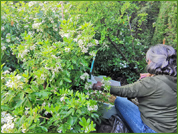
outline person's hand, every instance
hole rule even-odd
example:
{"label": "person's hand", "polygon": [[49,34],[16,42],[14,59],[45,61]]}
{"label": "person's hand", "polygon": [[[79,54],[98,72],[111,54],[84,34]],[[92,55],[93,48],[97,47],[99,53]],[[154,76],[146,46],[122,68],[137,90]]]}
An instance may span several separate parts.
{"label": "person's hand", "polygon": [[103,84],[99,81],[96,82],[98,83],[93,84],[93,85],[92,89],[95,90],[103,90],[102,85]]}
{"label": "person's hand", "polygon": [[140,79],[145,78],[145,77],[149,77],[153,76],[153,74],[147,73],[141,73],[140,76],[139,80]]}

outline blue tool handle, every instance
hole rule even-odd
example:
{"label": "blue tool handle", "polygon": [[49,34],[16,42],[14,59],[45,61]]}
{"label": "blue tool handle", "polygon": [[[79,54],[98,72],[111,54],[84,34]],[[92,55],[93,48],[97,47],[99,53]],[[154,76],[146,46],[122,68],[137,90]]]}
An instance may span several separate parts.
{"label": "blue tool handle", "polygon": [[90,71],[90,75],[92,72],[95,59],[95,55],[93,58],[93,59]]}

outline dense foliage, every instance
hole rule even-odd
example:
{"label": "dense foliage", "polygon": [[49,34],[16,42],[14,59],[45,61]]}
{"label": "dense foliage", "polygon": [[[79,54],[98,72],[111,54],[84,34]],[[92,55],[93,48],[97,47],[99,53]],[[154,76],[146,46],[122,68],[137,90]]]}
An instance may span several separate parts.
{"label": "dense foliage", "polygon": [[56,1],[52,2],[35,1],[27,2],[9,2],[2,1],[1,4],[1,95],[1,132],[23,133],[28,132],[34,133],[49,132],[68,132],[74,133],[95,131],[95,126],[100,123],[100,119],[101,113],[99,112],[102,107],[101,99],[106,102],[109,95],[110,84],[108,81],[111,79],[107,76],[102,82],[104,86],[104,91],[95,91],[91,90],[91,83],[87,81],[89,75],[90,65],[93,57],[96,56],[95,65],[93,73],[96,75],[103,74],[108,76],[126,78],[128,83],[135,82],[138,78],[140,72],[143,72],[146,65],[144,57],[145,53],[149,46],[160,43],[165,39],[166,44],[171,45],[176,49],[177,37],[177,2],[160,2],[154,1],[146,2],[132,1],[134,2],[112,1],[101,1],[60,2]]}

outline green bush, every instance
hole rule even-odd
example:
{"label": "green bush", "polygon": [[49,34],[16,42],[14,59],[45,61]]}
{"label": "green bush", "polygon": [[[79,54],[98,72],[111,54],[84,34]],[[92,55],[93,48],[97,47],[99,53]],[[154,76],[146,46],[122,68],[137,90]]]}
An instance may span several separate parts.
{"label": "green bush", "polygon": [[[139,64],[139,62],[143,62],[143,58],[145,55],[145,51],[148,47],[141,43],[141,40],[137,38],[134,38],[134,30],[132,27],[130,30],[130,20],[133,13],[138,10],[139,7],[133,2],[118,2],[114,1],[108,2],[109,1],[101,2],[95,1],[87,2],[71,2],[66,5],[65,9],[67,9],[69,14],[75,19],[77,15],[77,23],[81,23],[85,21],[88,21],[92,23],[95,31],[95,39],[99,40],[99,45],[97,46],[98,50],[96,57],[95,64],[94,73],[98,74],[101,73],[106,75],[109,72],[116,73],[118,72],[125,76],[125,69],[126,67],[128,82],[130,83],[137,80],[139,76],[139,72],[143,72],[144,68],[143,64]],[[140,13],[136,16],[138,16],[138,23],[139,27],[145,21],[147,14],[145,13]],[[67,18],[69,15],[64,16]],[[128,75],[132,73],[134,75]]]}
{"label": "green bush", "polygon": [[[73,22],[72,18],[62,19],[59,15],[61,11],[61,4],[58,2],[31,2],[27,3],[21,2],[15,4],[16,8],[9,2],[2,2],[2,16],[6,17],[2,21],[4,29],[3,39],[4,47],[8,48],[17,61],[10,61],[7,62],[2,60],[1,73],[1,108],[2,112],[1,115],[3,122],[1,122],[1,131],[4,133],[13,132],[11,133],[29,132],[33,133],[50,132],[89,132],[95,130],[96,123],[100,123],[100,114],[98,111],[100,104],[96,100],[92,100],[92,94],[91,85],[86,80],[89,76],[86,72],[89,70],[88,63],[96,52],[97,40],[93,39],[95,33],[92,24],[87,22],[76,24]],[[10,62],[13,64],[19,63],[20,67],[13,70],[9,70],[7,64]],[[2,52],[2,59],[6,56],[10,56],[5,49]],[[72,88],[76,86],[80,89],[78,91]],[[12,22],[12,18],[14,23],[9,27],[9,22]],[[104,97],[96,91],[99,96],[104,99]],[[8,28],[12,32],[9,34]]]}
{"label": "green bush", "polygon": [[173,46],[176,50],[177,46],[177,1],[169,1],[163,2],[162,0],[159,14],[157,20],[154,24],[153,26],[155,26],[155,31],[154,36],[152,40],[152,41],[154,44],[163,43],[164,38],[165,40],[165,44]]}

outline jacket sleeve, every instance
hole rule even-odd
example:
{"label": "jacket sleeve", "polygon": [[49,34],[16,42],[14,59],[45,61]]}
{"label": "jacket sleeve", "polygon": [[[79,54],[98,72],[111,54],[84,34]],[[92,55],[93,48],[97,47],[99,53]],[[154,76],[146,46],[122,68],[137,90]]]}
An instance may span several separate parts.
{"label": "jacket sleeve", "polygon": [[110,93],[118,96],[127,97],[143,97],[148,96],[154,93],[156,88],[155,82],[153,77],[146,77],[148,78],[144,78],[139,81],[136,82],[132,84],[130,84],[123,86],[113,86],[111,85]]}

